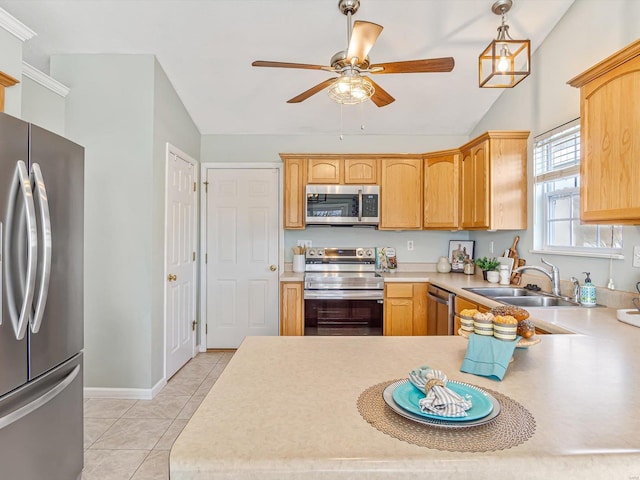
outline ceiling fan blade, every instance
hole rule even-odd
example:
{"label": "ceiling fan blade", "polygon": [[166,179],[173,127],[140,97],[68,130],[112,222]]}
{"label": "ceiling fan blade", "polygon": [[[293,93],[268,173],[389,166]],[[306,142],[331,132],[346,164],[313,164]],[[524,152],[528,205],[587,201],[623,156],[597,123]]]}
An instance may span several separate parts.
{"label": "ceiling fan blade", "polygon": [[266,67],[285,68],[306,69],[321,70],[325,70],[334,71],[333,67],[318,65],[295,63],[284,62],[262,61],[254,61],[251,66],[260,67]]}
{"label": "ceiling fan blade", "polygon": [[294,97],[287,101],[287,103],[299,103],[303,101],[322,90],[330,85],[337,80],[334,78],[330,78],[318,84],[306,91],[302,93],[295,97]]}
{"label": "ceiling fan blade", "polygon": [[371,99],[378,107],[382,107],[388,105],[396,100],[386,91],[370,78],[366,76],[362,78],[364,78],[370,82],[374,86],[375,90],[374,94],[372,95]]}
{"label": "ceiling fan blade", "polygon": [[372,74],[414,73],[447,72],[453,71],[455,63],[452,57],[416,60],[394,62],[371,65],[369,68]]}
{"label": "ceiling fan blade", "polygon": [[361,64],[367,56],[384,27],[374,23],[363,21],[356,21],[354,23],[347,52],[347,62],[351,64]]}

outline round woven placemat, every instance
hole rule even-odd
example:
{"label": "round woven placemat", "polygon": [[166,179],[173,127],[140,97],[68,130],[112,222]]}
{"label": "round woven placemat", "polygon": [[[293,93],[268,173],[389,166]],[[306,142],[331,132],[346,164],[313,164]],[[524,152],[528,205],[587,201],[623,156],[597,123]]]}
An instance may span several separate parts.
{"label": "round woven placemat", "polygon": [[485,388],[483,390],[494,396],[501,406],[501,412],[494,420],[487,424],[466,428],[449,429],[422,424],[405,418],[397,414],[387,406],[383,398],[383,392],[386,387],[397,380],[383,382],[368,388],[359,397],[357,403],[358,411],[365,420],[378,430],[397,439],[416,445],[434,449],[458,452],[483,452],[507,449],[520,444],[532,437],[535,431],[535,419],[529,411],[517,402],[502,394]]}

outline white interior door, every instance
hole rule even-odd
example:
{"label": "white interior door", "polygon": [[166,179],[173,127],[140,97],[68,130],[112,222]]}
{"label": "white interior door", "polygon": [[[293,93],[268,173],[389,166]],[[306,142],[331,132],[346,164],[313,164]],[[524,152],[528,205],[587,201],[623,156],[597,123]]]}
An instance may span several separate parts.
{"label": "white interior door", "polygon": [[195,355],[196,285],[197,196],[197,174],[196,161],[168,144],[167,149],[167,193],[165,255],[165,327],[166,349],[166,379],[174,374],[190,359]]}
{"label": "white interior door", "polygon": [[279,181],[277,169],[215,169],[206,169],[207,184],[206,243],[206,302],[207,348],[237,348],[247,335],[278,335],[278,241],[279,237],[278,208],[278,189]]}

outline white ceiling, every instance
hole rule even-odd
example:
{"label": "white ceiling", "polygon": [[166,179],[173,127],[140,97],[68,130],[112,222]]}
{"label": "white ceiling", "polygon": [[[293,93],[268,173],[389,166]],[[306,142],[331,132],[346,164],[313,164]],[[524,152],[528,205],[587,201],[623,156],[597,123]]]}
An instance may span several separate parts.
{"label": "white ceiling", "polygon": [[[48,74],[50,55],[68,53],[142,53],[155,55],[202,134],[300,134],[335,133],[341,119],[341,107],[335,104],[322,92],[299,104],[286,104],[287,100],[331,76],[323,71],[259,68],[251,67],[252,60],[268,60],[328,65],[333,54],[346,48],[346,18],[338,9],[338,0],[0,0],[0,6],[36,32],[37,36],[25,43],[24,60]],[[363,0],[355,18],[381,24],[385,28],[370,53],[372,63],[452,56],[455,60],[454,72],[387,75],[377,75],[374,80],[397,100],[381,109],[369,102],[363,105],[342,107],[343,123],[364,123],[368,134],[445,135],[467,135],[503,91],[478,88],[477,56],[495,36],[501,19],[490,11],[493,0]],[[508,18],[512,38],[530,38],[534,52],[575,0],[516,0]],[[122,80],[126,82],[128,72],[122,72]]]}

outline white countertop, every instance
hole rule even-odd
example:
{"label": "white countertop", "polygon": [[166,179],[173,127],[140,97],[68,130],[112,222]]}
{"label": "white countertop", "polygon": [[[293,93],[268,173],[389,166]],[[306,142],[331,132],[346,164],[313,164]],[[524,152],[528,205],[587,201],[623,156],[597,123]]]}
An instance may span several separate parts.
{"label": "white countertop", "polygon": [[[468,341],[460,337],[248,337],[174,444],[170,459],[171,480],[222,479],[298,480],[459,479],[564,479],[639,479],[640,475],[640,329],[617,321],[614,308],[528,308],[535,323],[549,331],[572,332],[576,334],[544,335],[540,344],[517,351],[502,382],[459,372]],[[521,403],[536,419],[536,432],[527,442],[503,451],[470,454],[442,451],[415,446],[385,435],[368,424],[357,411],[356,400],[365,389],[377,383],[406,376],[411,369],[424,364],[444,370],[451,378],[495,390]],[[457,274],[398,272],[384,275],[386,281],[427,281],[489,306],[497,303],[463,289],[486,284],[480,277]]]}
{"label": "white countertop", "polygon": [[[171,480],[203,479],[322,480],[510,479],[618,479],[627,480],[640,476],[640,404],[639,329],[632,330],[633,341],[623,342],[582,335],[547,335],[541,343],[528,349],[518,349],[502,383],[459,372],[468,341],[458,337],[247,337],[174,445],[170,457]],[[444,370],[451,378],[495,390],[519,402],[535,416],[536,433],[525,443],[502,451],[482,453],[457,453],[419,447],[388,436],[368,424],[359,414],[355,403],[364,389],[384,381],[404,377],[413,368],[424,364]]]}

